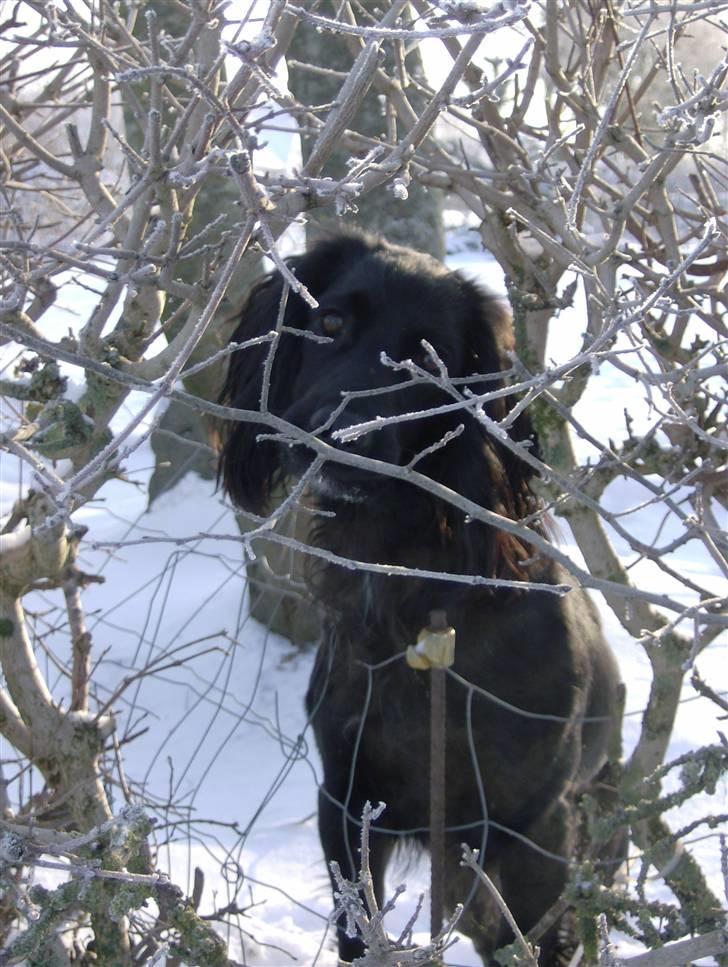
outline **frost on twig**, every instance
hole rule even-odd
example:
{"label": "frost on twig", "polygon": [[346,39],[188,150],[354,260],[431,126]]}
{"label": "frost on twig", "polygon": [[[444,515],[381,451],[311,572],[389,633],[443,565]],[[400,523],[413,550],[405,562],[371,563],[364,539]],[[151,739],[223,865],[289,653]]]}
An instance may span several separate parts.
{"label": "frost on twig", "polygon": [[369,864],[369,841],[372,821],[376,820],[386,808],[381,802],[376,808],[366,802],[362,816],[360,877],[355,881],[346,880],[335,860],[330,865],[336,885],[336,904],[330,920],[335,923],[343,917],[345,934],[350,937],[360,937],[366,949],[364,954],[354,960],[355,967],[402,967],[406,965],[423,967],[432,962],[439,962],[448,948],[456,941],[450,937],[463,909],[459,905],[439,933],[427,944],[414,944],[412,933],[424,899],[421,895],[414,913],[397,939],[389,938],[385,926],[385,917],[396,905],[398,899],[405,891],[405,886],[399,886],[392,897],[381,908],[374,893],[372,876]]}

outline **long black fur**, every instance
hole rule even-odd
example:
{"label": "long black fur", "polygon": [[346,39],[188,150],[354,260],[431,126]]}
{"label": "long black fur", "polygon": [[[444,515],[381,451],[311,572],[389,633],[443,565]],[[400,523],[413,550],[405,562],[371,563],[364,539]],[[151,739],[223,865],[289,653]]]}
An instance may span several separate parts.
{"label": "long black fur", "polygon": [[[457,634],[455,673],[481,691],[473,692],[452,676],[447,681],[447,906],[471,898],[458,927],[471,937],[485,962],[513,937],[491,898],[459,865],[460,843],[482,848],[481,861],[525,932],[535,925],[561,895],[577,848],[576,799],[597,780],[606,763],[608,738],[618,722],[618,673],[590,600],[577,588],[564,596],[354,570],[313,558],[307,581],[322,610],[323,633],[305,702],[324,766],[319,801],[319,829],[326,861],[336,860],[347,877],[357,876],[360,811],[366,801],[387,803],[370,841],[376,893],[382,899],[384,870],[401,833],[426,845],[429,801],[429,674],[392,659],[415,641],[433,609],[444,609]],[[537,510],[530,468],[465,411],[399,422],[367,434],[350,444],[337,443],[331,432],[381,416],[412,413],[453,401],[442,388],[382,364],[382,352],[395,362],[411,358],[426,370],[436,368],[421,341],[432,343],[452,379],[491,374],[490,382],[471,381],[477,391],[502,388],[512,342],[511,319],[502,304],[465,278],[425,255],[364,236],[343,234],[322,242],[288,264],[320,304],[315,310],[291,292],[270,372],[268,411],[345,452],[404,466],[420,454],[415,470],[485,508],[517,521]],[[308,498],[319,512],[312,543],[339,556],[371,563],[552,584],[568,583],[567,574],[525,542],[477,521],[416,485],[330,460],[310,482]],[[271,428],[247,421],[228,424],[221,463],[223,484],[237,505],[263,513],[277,479],[301,477],[314,457],[309,447],[271,440]],[[234,352],[222,400],[232,407],[257,410],[269,344]],[[275,329],[283,287],[282,277],[274,272],[253,289],[233,339],[241,342]],[[340,956],[347,961],[362,953],[361,943],[338,925]],[[537,451],[527,415],[512,422],[511,437]],[[541,939],[543,964],[557,958],[558,924]],[[506,418],[514,400],[504,395],[486,405],[493,420]],[[386,387],[389,392],[353,396],[332,420],[344,392]],[[292,329],[322,334],[337,330],[329,343],[303,338]],[[464,428],[444,446],[422,453],[461,424]]]}

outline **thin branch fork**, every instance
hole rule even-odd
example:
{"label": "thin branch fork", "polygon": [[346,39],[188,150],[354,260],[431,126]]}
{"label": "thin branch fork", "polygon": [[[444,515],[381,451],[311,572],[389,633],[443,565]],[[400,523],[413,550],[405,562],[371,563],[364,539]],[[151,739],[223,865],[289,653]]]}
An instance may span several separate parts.
{"label": "thin branch fork", "polygon": [[463,857],[460,864],[474,871],[478,878],[495,900],[502,914],[508,923],[516,938],[516,941],[522,950],[525,961],[531,967],[538,967],[538,958],[539,948],[531,945],[521,931],[504,899],[491,879],[482,868],[478,862],[477,851],[473,851],[467,844],[462,844]]}
{"label": "thin branch fork", "polygon": [[[380,39],[369,39],[357,58],[340,92],[337,106],[330,114],[302,171],[303,177],[314,177],[318,175],[341,135],[356,113],[368,90],[378,63],[378,53],[381,43]],[[395,22],[406,5],[406,0],[394,0],[381,20],[380,25],[383,29]],[[293,13],[300,12],[294,8]]]}

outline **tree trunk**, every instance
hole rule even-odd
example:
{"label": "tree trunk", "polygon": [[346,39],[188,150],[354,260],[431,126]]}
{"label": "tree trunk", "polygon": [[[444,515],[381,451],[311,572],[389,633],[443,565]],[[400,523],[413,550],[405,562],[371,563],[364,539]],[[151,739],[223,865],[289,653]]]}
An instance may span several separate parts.
{"label": "tree trunk", "polygon": [[[442,193],[437,189],[428,189],[413,181],[409,185],[406,199],[398,200],[387,185],[377,188],[367,194],[366,205],[341,217],[328,208],[311,213],[307,230],[308,237],[318,237],[322,230],[341,229],[342,223],[383,235],[391,241],[427,252],[442,260],[445,254]],[[319,108],[333,103],[358,51],[357,40],[317,30],[309,23],[301,23],[295,34],[289,50],[289,87],[296,100],[312,109],[319,118],[325,119],[327,111]],[[371,88],[350,127],[358,133],[377,138],[386,137],[388,121],[380,97]],[[408,82],[403,90],[418,115],[427,101],[411,82],[423,80],[425,75],[420,51],[418,46],[403,58]],[[346,174],[351,152],[344,150],[335,151],[322,174],[338,180]],[[313,138],[303,133],[302,150],[304,161],[309,157]],[[333,16],[336,4],[328,0],[318,12]],[[313,72],[312,67],[338,72],[331,74]]]}
{"label": "tree trunk", "polygon": [[[151,439],[155,465],[149,488],[149,506],[160,495],[173,487],[191,471],[208,480],[216,478],[215,425],[213,420],[195,413],[175,401],[170,400]],[[209,238],[200,238],[200,256],[176,263],[175,278],[184,283],[197,284],[210,265],[219,264],[228,255],[232,241],[218,245],[222,233],[227,232],[230,239],[235,237],[234,225],[244,217],[238,187],[232,178],[212,173],[205,183],[204,190],[179,191],[179,211],[183,215],[187,245],[214,223],[223,222],[214,234],[215,245],[205,246]],[[247,291],[261,272],[261,259],[256,253],[242,260],[208,330],[191,355],[188,368],[205,360],[227,344]],[[224,363],[218,362],[191,376],[182,375],[187,392],[205,400],[216,401],[223,383]],[[211,26],[204,27],[195,44],[195,62],[202,77],[213,69],[221,50],[219,21],[213,20]],[[159,35],[179,40],[188,26],[174,3],[154,4],[153,11]],[[136,151],[144,153],[146,135],[129,101],[125,101],[124,119],[127,139]],[[181,302],[179,298],[169,297],[160,320],[166,340],[171,341],[182,327],[185,315],[174,321]],[[134,32],[141,41],[146,41],[150,25],[146,17],[138,16]],[[215,90],[223,78],[224,66],[208,83]],[[170,132],[177,118],[164,115],[163,123]],[[141,91],[147,97],[149,84],[145,82]],[[209,110],[203,103],[197,110]]]}

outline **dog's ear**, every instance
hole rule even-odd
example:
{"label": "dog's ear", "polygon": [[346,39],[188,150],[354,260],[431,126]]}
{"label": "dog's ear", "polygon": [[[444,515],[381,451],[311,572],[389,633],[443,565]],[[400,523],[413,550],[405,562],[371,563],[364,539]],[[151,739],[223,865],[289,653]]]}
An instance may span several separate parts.
{"label": "dog's ear", "polygon": [[[511,312],[506,303],[489,293],[484,292],[471,282],[466,281],[468,300],[467,355],[467,372],[463,375],[477,374],[504,373],[512,368],[511,354],[515,349],[515,339]],[[535,453],[537,449],[536,435],[528,415],[525,411],[515,419],[509,434],[515,442],[530,441],[530,450]],[[515,396],[504,396],[490,402],[487,406],[488,415],[499,422],[506,417],[517,401]],[[481,385],[481,391],[503,388],[507,384],[504,377]]]}
{"label": "dog's ear", "polygon": [[[465,368],[463,375],[477,374],[481,375],[498,374],[512,368],[509,356],[515,345],[511,314],[506,303],[469,280],[461,278],[463,293],[466,299],[465,310],[467,318],[465,329]],[[488,413],[492,418],[499,421],[505,417],[512,404],[508,396],[491,401],[487,408]],[[503,378],[480,383],[476,390],[483,392],[499,389],[506,385]]]}
{"label": "dog's ear", "polygon": [[[219,476],[227,492],[238,506],[256,512],[262,512],[268,502],[271,490],[280,471],[277,447],[270,441],[258,440],[259,435],[267,430],[263,424],[250,421],[226,421],[221,432],[223,443],[219,468]],[[266,361],[271,351],[271,341],[266,341],[239,349],[231,355],[226,380],[220,399],[221,404],[238,409],[259,411]],[[252,339],[263,336],[275,330],[284,292],[283,280],[277,272],[266,277],[254,286],[242,310],[240,323],[231,338],[232,342],[243,344]],[[269,374],[268,405],[270,412],[280,415],[285,412],[292,402],[291,389],[296,377],[299,355],[296,351],[296,337],[284,333],[278,340]],[[303,300],[292,292],[288,292],[284,319],[285,325],[294,328],[305,328],[307,309]],[[296,260],[291,260],[291,268],[296,270]]]}
{"label": "dog's ear", "polygon": [[[511,313],[507,304],[469,283],[469,366],[471,372],[480,374],[504,372],[512,368],[511,354],[516,347]],[[488,443],[501,465],[504,476],[501,498],[503,511],[515,520],[533,512],[537,503],[530,484],[537,471],[491,436]],[[524,444],[532,455],[539,457],[537,436],[528,413],[524,410],[509,428],[509,436],[514,442]],[[499,422],[506,417],[517,401],[516,396],[505,396],[492,401],[486,408],[489,416]],[[506,386],[506,378],[480,385],[486,391]]]}

